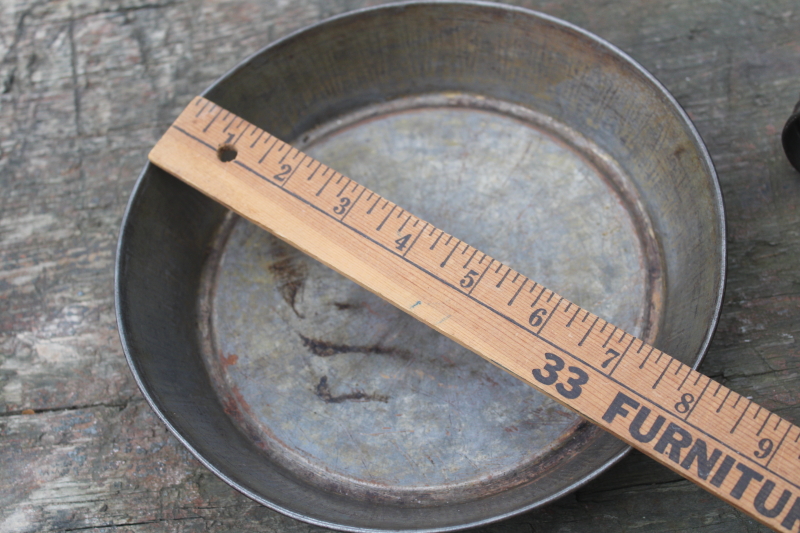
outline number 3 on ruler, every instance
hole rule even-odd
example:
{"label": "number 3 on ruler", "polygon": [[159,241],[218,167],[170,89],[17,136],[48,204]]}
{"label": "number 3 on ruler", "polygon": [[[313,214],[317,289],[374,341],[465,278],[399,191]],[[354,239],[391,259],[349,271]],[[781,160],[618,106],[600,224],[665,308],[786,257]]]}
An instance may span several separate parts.
{"label": "number 3 on ruler", "polygon": [[[563,383],[556,383],[556,391],[565,398],[572,399],[579,397],[582,392],[581,386],[587,383],[589,378],[588,374],[578,367],[570,366],[567,370],[575,375],[573,377],[569,377],[566,382],[570,387],[568,389]],[[539,382],[545,385],[551,385],[557,381],[559,376],[558,374],[564,367],[564,361],[558,356],[549,352],[544,354],[547,360],[552,362],[545,365],[544,370],[546,374],[539,369],[534,369],[532,372],[534,378]]]}

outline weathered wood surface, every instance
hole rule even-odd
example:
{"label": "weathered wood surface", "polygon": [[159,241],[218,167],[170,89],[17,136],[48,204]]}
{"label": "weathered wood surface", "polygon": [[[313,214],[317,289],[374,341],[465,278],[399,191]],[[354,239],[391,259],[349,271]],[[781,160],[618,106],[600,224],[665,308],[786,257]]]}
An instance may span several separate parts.
{"label": "weathered wood surface", "polygon": [[[197,0],[99,2],[94,0],[13,2],[0,2],[0,401],[0,531],[306,531],[319,530],[261,507],[229,488],[198,464],[156,419],[140,395],[124,361],[117,336],[113,307],[113,262],[118,229],[129,192],[151,146],[190,98],[243,58],[274,39],[328,16],[379,2],[327,0],[201,2]],[[794,0],[719,2],[707,0],[597,2],[514,2],[571,21],[611,41],[651,70],[688,110],[716,163],[727,205],[729,254],[728,287],[720,326],[701,370],[795,423],[800,422],[798,360],[800,328],[800,175],[791,168],[780,150],[780,129],[800,95],[800,6]],[[488,532],[673,531],[762,531],[766,529],[640,454],[632,454],[619,465],[579,491],[550,506],[484,529]]]}

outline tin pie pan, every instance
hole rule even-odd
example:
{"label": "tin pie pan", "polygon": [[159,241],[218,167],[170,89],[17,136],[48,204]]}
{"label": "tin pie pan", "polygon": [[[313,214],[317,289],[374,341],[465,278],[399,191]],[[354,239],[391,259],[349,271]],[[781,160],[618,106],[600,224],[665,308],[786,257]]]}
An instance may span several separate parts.
{"label": "tin pie pan", "polygon": [[[301,149],[425,219],[693,367],[700,362],[715,327],[724,285],[724,215],[719,185],[702,141],[678,104],[650,74],[615,47],[571,25],[531,11],[491,4],[438,2],[389,5],[334,18],[280,40],[244,61],[206,91],[205,97]],[[196,457],[231,486],[264,505],[309,523],[350,531],[453,530],[492,522],[541,505],[573,490],[606,469],[628,451],[623,443],[268,234],[254,227],[156,167],[146,165],[134,189],[123,224],[118,250],[116,296],[119,329],[126,356],[145,397],[167,426]]]}

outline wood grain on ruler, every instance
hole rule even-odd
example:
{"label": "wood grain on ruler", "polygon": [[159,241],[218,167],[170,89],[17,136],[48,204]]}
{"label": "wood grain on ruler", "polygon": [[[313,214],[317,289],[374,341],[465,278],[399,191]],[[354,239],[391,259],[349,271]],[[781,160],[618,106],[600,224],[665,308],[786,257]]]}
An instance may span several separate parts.
{"label": "wood grain on ruler", "polygon": [[149,154],[152,162],[512,374],[767,525],[781,531],[798,531],[800,524],[800,429],[541,285],[429,223],[205,99],[198,97],[186,109]]}

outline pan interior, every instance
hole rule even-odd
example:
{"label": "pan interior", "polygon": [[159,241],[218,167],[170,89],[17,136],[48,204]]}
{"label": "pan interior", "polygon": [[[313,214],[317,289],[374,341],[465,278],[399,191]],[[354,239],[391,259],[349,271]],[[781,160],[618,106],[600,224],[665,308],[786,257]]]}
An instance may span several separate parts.
{"label": "pan interior", "polygon": [[[599,432],[576,415],[370,293],[244,220],[231,215],[219,232],[211,262],[206,263],[200,309],[204,309],[204,361],[229,416],[271,458],[301,478],[349,497],[429,505],[466,501],[530,482],[577,452]],[[310,155],[532,279],[525,290],[542,291],[540,283],[641,338],[653,340],[658,325],[662,289],[661,262],[648,220],[628,180],[610,157],[579,134],[534,113],[484,98],[460,94],[437,94],[396,100],[366,108],[324,124],[295,142]]]}

